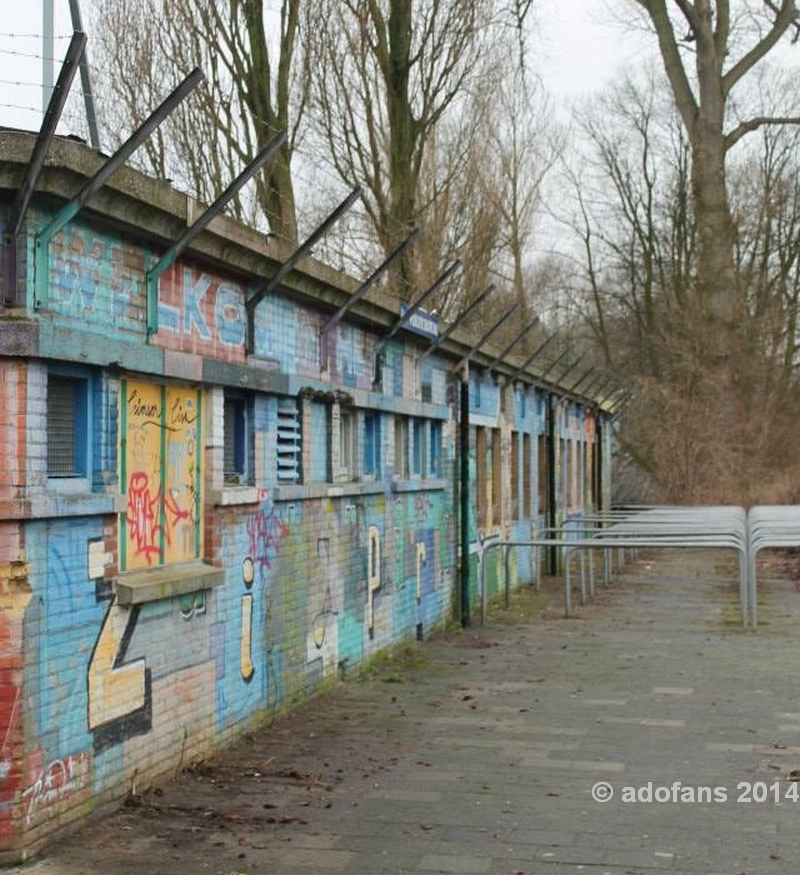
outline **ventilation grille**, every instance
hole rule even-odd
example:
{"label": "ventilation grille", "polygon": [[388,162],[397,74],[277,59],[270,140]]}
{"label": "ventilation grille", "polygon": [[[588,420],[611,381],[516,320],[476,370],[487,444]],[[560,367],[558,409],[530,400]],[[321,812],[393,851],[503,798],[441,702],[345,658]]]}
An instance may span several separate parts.
{"label": "ventilation grille", "polygon": [[300,417],[297,402],[293,399],[280,399],[278,406],[278,440],[277,444],[278,466],[278,482],[287,483],[300,483],[301,463],[301,430]]}
{"label": "ventilation grille", "polygon": [[76,412],[76,398],[77,384],[75,380],[65,378],[49,377],[48,382],[47,413],[47,467],[48,477],[72,477],[81,474],[76,469],[76,439],[75,434]]}

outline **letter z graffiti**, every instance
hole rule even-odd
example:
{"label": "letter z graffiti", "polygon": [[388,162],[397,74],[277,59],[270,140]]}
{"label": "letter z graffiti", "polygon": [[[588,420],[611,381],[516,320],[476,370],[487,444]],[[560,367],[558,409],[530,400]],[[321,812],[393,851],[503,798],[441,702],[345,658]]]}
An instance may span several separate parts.
{"label": "letter z graffiti", "polygon": [[94,736],[95,752],[122,742],[125,738],[148,733],[152,727],[152,703],[150,671],[146,667],[144,657],[126,663],[125,657],[139,614],[138,605],[130,608],[120,606],[114,597],[107,610],[90,661],[88,671],[88,725]]}

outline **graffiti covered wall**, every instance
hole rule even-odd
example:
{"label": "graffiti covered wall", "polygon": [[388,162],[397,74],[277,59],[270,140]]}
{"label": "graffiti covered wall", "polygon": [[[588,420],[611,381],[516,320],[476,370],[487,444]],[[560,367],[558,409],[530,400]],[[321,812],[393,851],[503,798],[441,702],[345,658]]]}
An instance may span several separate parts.
{"label": "graffiti covered wall", "polygon": [[[97,213],[92,222],[70,221],[45,248],[28,239],[26,291],[29,347],[0,361],[0,504],[0,853],[37,844],[80,817],[132,794],[224,744],[227,740],[315,693],[385,648],[425,637],[457,613],[458,468],[463,464],[482,494],[469,496],[470,575],[475,599],[482,538],[522,534],[538,524],[537,446],[546,425],[534,389],[503,388],[487,371],[470,384],[471,440],[459,459],[452,363],[437,351],[420,366],[421,341],[399,333],[380,348],[384,328],[398,319],[389,309],[376,321],[343,318],[322,344],[320,329],[351,293],[333,284],[313,303],[319,275],[298,296],[270,294],[254,309],[254,354],[246,352],[247,296],[260,277],[247,279],[215,258],[182,257],[149,289],[147,271],[159,255],[146,226],[122,235],[118,219],[105,230]],[[579,469],[591,455],[577,447],[602,426],[580,430],[578,411],[560,409],[554,449],[559,512],[581,504]],[[489,582],[497,591],[500,553],[495,550]],[[514,580],[532,570],[513,559]],[[56,471],[51,444],[64,454]],[[37,222],[47,222],[47,207],[40,205]]]}

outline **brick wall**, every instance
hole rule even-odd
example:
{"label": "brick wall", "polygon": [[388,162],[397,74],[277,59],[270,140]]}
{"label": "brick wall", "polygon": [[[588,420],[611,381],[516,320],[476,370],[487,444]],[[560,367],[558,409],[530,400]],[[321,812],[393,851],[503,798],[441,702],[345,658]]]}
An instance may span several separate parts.
{"label": "brick wall", "polygon": [[[257,309],[256,339],[258,374],[277,372],[283,390],[252,391],[244,368],[244,287],[240,281],[186,259],[175,264],[160,282],[159,332],[147,339],[144,270],[150,256],[147,245],[76,221],[57,236],[48,255],[48,285],[40,314],[43,353],[28,360],[0,360],[0,619],[0,725],[6,727],[6,746],[0,754],[0,855],[49,839],[62,827],[144,787],[220,746],[230,737],[315,693],[384,648],[425,635],[453,616],[457,589],[456,420],[448,412],[449,364],[433,355],[419,374],[414,343],[395,338],[386,349],[381,393],[373,392],[375,333],[341,322],[329,339],[329,369],[319,361],[319,332],[325,316],[288,299],[268,298]],[[47,374],[60,360],[86,374],[90,393],[91,470],[82,494],[75,494],[47,477]],[[160,545],[168,506],[188,539],[194,530],[201,536],[178,558],[223,569],[223,583],[124,606],[117,601],[115,586],[123,573],[143,573],[171,558]],[[511,432],[528,433],[533,454],[543,424],[533,391],[525,410],[509,397],[502,413],[498,386],[489,379],[472,387],[475,421],[503,439],[486,441],[487,458],[478,461],[509,489]],[[369,480],[325,481],[340,450],[333,433],[340,404],[361,416],[367,408],[380,415],[380,470]],[[394,470],[396,417],[435,420],[442,426],[441,473],[401,481]],[[252,482],[232,486],[223,480],[225,389],[250,391]],[[303,485],[277,482],[279,398],[298,400],[302,434]],[[194,398],[201,416],[176,439],[168,418],[154,422],[128,406],[127,388],[150,385],[161,398]],[[151,539],[135,563],[122,561],[136,546],[136,513],[130,489],[134,462],[148,473],[147,509]],[[507,500],[497,515],[498,531],[510,535]],[[201,379],[209,362],[223,375],[217,383]],[[522,532],[537,522],[523,516],[517,524]],[[515,580],[531,570],[514,563]],[[499,582],[496,551],[491,585]],[[430,396],[422,401],[421,376]]]}

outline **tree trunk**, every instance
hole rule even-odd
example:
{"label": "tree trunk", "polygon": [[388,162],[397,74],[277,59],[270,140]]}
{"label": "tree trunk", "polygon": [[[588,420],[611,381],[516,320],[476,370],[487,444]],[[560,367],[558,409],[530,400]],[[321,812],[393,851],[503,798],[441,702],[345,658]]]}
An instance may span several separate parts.
{"label": "tree trunk", "polygon": [[[417,181],[412,169],[414,165],[417,135],[409,88],[412,33],[412,0],[392,0],[388,24],[389,55],[386,60],[387,72],[386,78],[388,114],[390,131],[389,144],[390,185],[389,200],[389,223],[386,229],[387,251],[395,249],[413,230]],[[405,286],[413,285],[410,255],[406,254],[397,263],[395,279]]]}
{"label": "tree trunk", "polygon": [[725,99],[722,83],[722,61],[714,37],[710,4],[699,1],[700,25],[695,29],[698,106],[690,132],[693,162],[692,169],[692,188],[698,232],[697,295],[701,313],[709,329],[707,340],[711,342],[710,352],[717,361],[730,355],[739,308],[738,282],[735,261],[735,233],[726,186],[726,148],[724,128]]}

